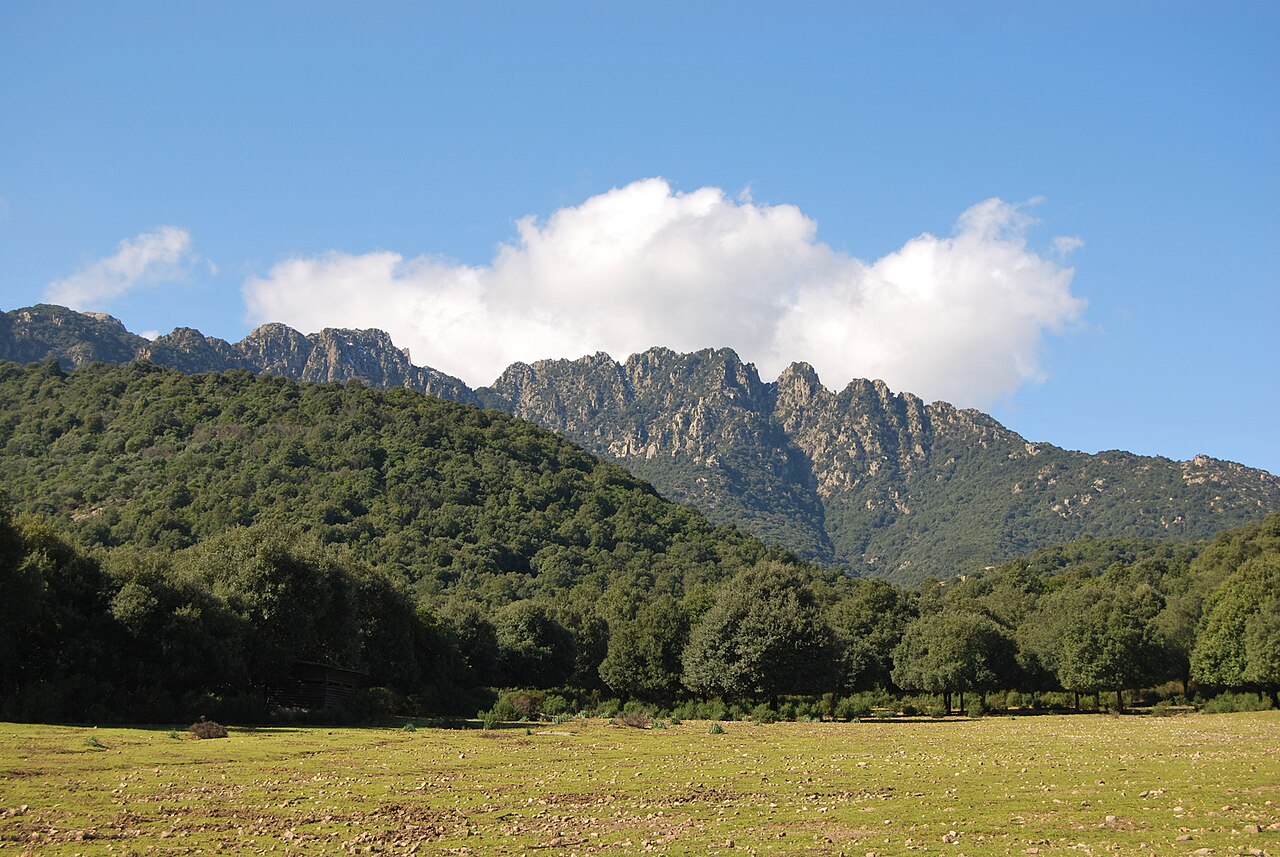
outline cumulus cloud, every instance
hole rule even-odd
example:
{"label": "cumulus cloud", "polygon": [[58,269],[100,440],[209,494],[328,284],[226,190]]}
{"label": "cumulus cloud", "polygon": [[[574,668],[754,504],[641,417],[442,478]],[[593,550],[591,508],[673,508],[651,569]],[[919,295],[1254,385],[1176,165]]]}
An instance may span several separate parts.
{"label": "cumulus cloud", "polygon": [[50,283],[44,292],[48,300],[77,309],[99,309],[109,300],[123,295],[138,287],[185,277],[189,266],[197,260],[192,252],[190,235],[186,230],[172,226],[162,226],[156,230],[121,240],[117,254],[87,264],[69,277]]}
{"label": "cumulus cloud", "polygon": [[[335,253],[283,261],[243,286],[249,319],[254,322],[281,321],[308,332],[327,326],[382,328],[411,349],[414,361],[457,375],[472,384],[490,383],[509,363],[606,351],[620,359],[658,344],[682,351],[729,345],[771,378],[793,360],[809,361],[829,386],[838,387],[855,377],[881,378],[896,388],[965,405],[986,406],[1043,375],[1039,354],[1042,337],[1078,319],[1084,302],[1070,293],[1073,270],[1028,248],[1025,235],[1033,220],[1018,207],[993,198],[962,213],[951,236],[920,235],[882,259],[867,263],[816,240],[817,224],[795,206],[757,204],[745,193],[733,200],[717,187],[677,193],[662,179],[648,179],[608,191],[540,220],[529,216],[517,223],[517,240],[500,247],[489,265],[471,267],[433,256],[410,258],[386,251],[357,255]],[[1058,255],[1073,247],[1058,241]]]}

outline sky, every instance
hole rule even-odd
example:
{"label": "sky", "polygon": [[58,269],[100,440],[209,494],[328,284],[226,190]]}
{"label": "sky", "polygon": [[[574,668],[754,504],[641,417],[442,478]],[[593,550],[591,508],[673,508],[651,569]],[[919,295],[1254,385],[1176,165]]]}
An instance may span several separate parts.
{"label": "sky", "polygon": [[1280,5],[1272,3],[664,3],[71,3],[0,0],[0,310],[46,301],[116,315],[130,330],[152,336],[186,325],[234,341],[268,320],[311,332],[324,327],[383,327],[419,363],[486,385],[509,363],[606,351],[619,360],[649,347],[733,347],[769,381],[792,361],[806,361],[837,391],[855,377],[883,378],[893,389],[987,411],[1029,439],[1092,452],[1114,448],[1184,460],[1200,453],[1280,473],[1280,50]]}

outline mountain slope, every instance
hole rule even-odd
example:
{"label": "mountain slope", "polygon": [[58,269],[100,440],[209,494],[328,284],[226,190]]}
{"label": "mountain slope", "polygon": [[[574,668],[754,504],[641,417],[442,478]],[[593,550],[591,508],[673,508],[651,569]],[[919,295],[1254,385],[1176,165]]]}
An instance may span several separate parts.
{"label": "mountain slope", "polygon": [[693,509],[671,503],[615,464],[599,460],[559,435],[513,417],[399,390],[375,390],[360,385],[310,384],[234,371],[188,375],[142,363],[85,366],[66,375],[55,365],[0,363],[0,487],[18,511],[43,513],[83,545],[185,548],[236,527],[272,523],[298,527],[325,542],[348,546],[362,561],[404,574],[424,595],[451,590],[494,604],[537,595],[556,597],[584,580],[601,588],[620,575],[642,578],[660,591],[679,594],[687,584],[712,581],[766,555],[764,545],[735,531],[714,527]]}
{"label": "mountain slope", "polygon": [[1270,473],[1200,456],[1186,463],[1116,451],[1090,455],[1029,442],[985,414],[890,391],[881,381],[855,380],[838,393],[826,389],[810,366],[795,363],[771,384],[728,349],[681,354],[657,347],[618,363],[606,355],[512,365],[492,386],[473,391],[456,378],[412,365],[383,332],[328,330],[306,337],[282,325],[266,325],[235,345],[184,328],[150,343],[129,333],[113,319],[42,306],[8,312],[0,321],[0,358],[30,361],[56,356],[67,365],[144,358],[187,371],[235,367],[304,380],[362,380],[373,386],[402,386],[444,398],[500,409],[566,435],[596,454],[620,462],[670,498],[696,506],[716,523],[730,524],[809,558],[910,583],[931,575],[941,577],[1084,536],[1125,536],[1164,539],[1204,538],[1280,510],[1280,480]]}

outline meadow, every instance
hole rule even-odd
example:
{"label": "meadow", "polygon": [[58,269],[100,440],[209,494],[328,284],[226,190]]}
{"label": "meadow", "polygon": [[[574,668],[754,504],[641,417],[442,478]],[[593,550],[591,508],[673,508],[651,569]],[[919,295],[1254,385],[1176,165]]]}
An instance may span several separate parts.
{"label": "meadow", "polygon": [[724,723],[723,734],[710,734],[706,721],[642,729],[591,719],[499,729],[286,728],[232,729],[228,739],[196,740],[182,730],[0,724],[0,851],[15,854],[385,853],[400,854],[758,854],[937,855],[1280,855],[1280,712],[1165,717],[1086,715],[845,723]]}

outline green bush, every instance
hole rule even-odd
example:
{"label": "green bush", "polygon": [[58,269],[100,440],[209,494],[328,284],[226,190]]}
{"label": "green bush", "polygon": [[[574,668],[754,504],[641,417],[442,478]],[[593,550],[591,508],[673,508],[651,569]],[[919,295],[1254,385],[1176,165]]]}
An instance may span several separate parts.
{"label": "green bush", "polygon": [[854,720],[869,716],[872,711],[872,704],[867,694],[856,694],[856,695],[839,699],[836,704],[835,711],[836,718],[848,721]]}
{"label": "green bush", "polygon": [[537,717],[546,698],[546,693],[540,690],[512,689],[501,692],[493,710],[498,713],[501,719],[509,721],[530,720]]}
{"label": "green bush", "polygon": [[778,716],[769,705],[762,703],[755,706],[751,711],[750,716],[753,721],[759,724],[764,724],[773,723],[778,720]]}
{"label": "green bush", "polygon": [[715,735],[724,734],[724,729],[720,722],[716,721],[717,722],[712,722],[708,728],[708,734]]}
{"label": "green bush", "polygon": [[1271,710],[1272,706],[1271,700],[1264,695],[1252,693],[1236,693],[1226,692],[1218,695],[1204,703],[1201,709],[1204,713],[1212,714]]}
{"label": "green bush", "polygon": [[544,716],[555,717],[569,712],[573,706],[570,703],[565,697],[558,694],[547,695],[539,707],[539,713]]}
{"label": "green bush", "polygon": [[987,714],[987,708],[980,697],[975,695],[969,702],[966,708],[966,713],[968,717],[975,719],[981,718]]}
{"label": "green bush", "polygon": [[731,714],[722,701],[717,700],[704,701],[688,700],[676,706],[671,713],[673,717],[685,720],[723,720],[730,719]]}

